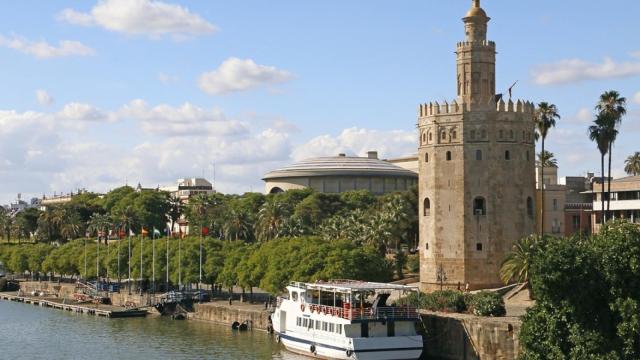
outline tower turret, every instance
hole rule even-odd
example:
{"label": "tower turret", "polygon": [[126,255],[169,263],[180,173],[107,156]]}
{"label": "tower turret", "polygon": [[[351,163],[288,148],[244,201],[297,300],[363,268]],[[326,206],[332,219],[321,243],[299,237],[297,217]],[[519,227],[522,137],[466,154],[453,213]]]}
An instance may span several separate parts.
{"label": "tower turret", "polygon": [[478,104],[487,104],[495,95],[495,43],[487,40],[487,25],[490,19],[480,5],[480,0],[472,0],[472,6],[463,19],[465,26],[466,41],[458,43],[456,51],[457,57],[457,94],[459,103]]}

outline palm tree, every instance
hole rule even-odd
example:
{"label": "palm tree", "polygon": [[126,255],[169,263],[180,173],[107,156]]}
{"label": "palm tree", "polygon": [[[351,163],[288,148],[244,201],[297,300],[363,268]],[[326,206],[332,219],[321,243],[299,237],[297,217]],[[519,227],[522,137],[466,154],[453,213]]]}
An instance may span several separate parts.
{"label": "palm tree", "polygon": [[541,241],[541,237],[537,235],[532,235],[520,239],[512,246],[512,251],[502,263],[499,273],[501,280],[506,284],[514,281],[518,283],[527,283],[528,286],[530,267],[533,256]]}
{"label": "palm tree", "polygon": [[70,240],[76,237],[80,234],[81,228],[81,222],[78,214],[74,212],[64,211],[64,219],[60,225],[60,233],[65,240]]}
{"label": "palm tree", "polygon": [[600,113],[594,122],[596,124],[589,127],[589,137],[591,141],[595,141],[597,145],[599,151],[601,155],[601,197],[602,223],[604,223],[606,219],[605,208],[605,197],[604,182],[605,178],[604,167],[604,158],[608,151],[607,127],[603,125],[603,117]]}
{"label": "palm tree", "polygon": [[181,218],[184,208],[183,204],[179,197],[173,195],[168,199],[169,205],[169,210],[167,216],[170,222],[170,230],[172,233],[176,222]]}
{"label": "palm tree", "polygon": [[616,90],[605,91],[600,97],[595,109],[608,120],[606,124],[608,128],[608,141],[608,188],[607,192],[609,195],[607,201],[607,214],[610,215],[611,170],[612,154],[612,146],[616,139],[617,132],[616,128],[620,125],[622,118],[626,113],[626,98],[621,96]]}
{"label": "palm tree", "polygon": [[[556,105],[545,102],[539,103],[535,113],[536,137],[541,139],[541,144],[542,148],[541,153],[545,154],[545,140],[550,129],[556,125],[556,120],[561,119]],[[541,169],[540,182],[541,195],[540,224],[540,234],[543,234],[544,230],[544,170],[545,164],[542,162],[540,169]]]}
{"label": "palm tree", "polygon": [[554,153],[547,151],[543,153],[541,152],[537,154],[537,158],[536,165],[542,167],[540,166],[549,167],[553,167],[557,168],[558,166],[557,160],[555,157]]}
{"label": "palm tree", "polygon": [[225,234],[225,238],[237,240],[242,239],[246,241],[249,238],[251,230],[251,226],[247,212],[235,209],[229,210],[229,212],[226,220],[223,225],[223,230]]}
{"label": "palm tree", "polygon": [[[112,224],[111,219],[109,215],[105,214],[94,213],[91,216],[89,221],[87,230],[92,234],[96,234],[96,235],[100,236],[100,233],[106,234],[107,231],[111,228]],[[105,245],[107,242],[107,236],[103,235],[105,240]]]}
{"label": "palm tree", "polygon": [[625,169],[624,167],[625,172],[629,175],[636,176],[640,175],[640,152],[635,152],[634,154],[628,157],[625,161]]}
{"label": "palm tree", "polygon": [[11,221],[10,215],[6,209],[4,207],[0,206],[0,235],[4,235],[7,236],[7,242],[9,242],[10,235]]}
{"label": "palm tree", "polygon": [[47,232],[47,241],[52,242],[53,233],[56,221],[56,216],[55,207],[47,206],[43,212],[39,214],[38,221],[38,225],[45,228]]}
{"label": "palm tree", "polygon": [[264,202],[259,211],[255,231],[256,238],[260,241],[267,241],[276,238],[284,226],[286,221],[289,216],[290,212],[286,204],[275,200]]}

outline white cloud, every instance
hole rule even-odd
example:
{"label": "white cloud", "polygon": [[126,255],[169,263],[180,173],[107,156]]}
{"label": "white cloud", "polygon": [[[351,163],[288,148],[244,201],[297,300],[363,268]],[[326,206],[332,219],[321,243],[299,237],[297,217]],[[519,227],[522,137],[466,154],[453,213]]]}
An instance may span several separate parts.
{"label": "white cloud", "polygon": [[68,8],[58,14],[58,20],[82,26],[99,26],[111,31],[135,35],[144,35],[154,38],[159,38],[168,35],[178,39],[212,33],[217,30],[216,26],[207,21],[197,14],[193,13],[188,9],[179,5],[153,0],[101,0],[87,14]]}
{"label": "white cloud", "polygon": [[41,59],[72,56],[90,56],[95,54],[95,50],[77,41],[65,40],[60,40],[58,46],[52,45],[43,40],[37,41],[33,41],[14,35],[11,37],[7,37],[0,35],[0,45],[9,48],[17,50],[26,54],[34,56]]}
{"label": "white cloud", "polygon": [[168,136],[230,136],[249,132],[249,126],[243,122],[227,119],[221,110],[216,108],[207,111],[188,102],[178,107],[162,104],[151,107],[144,101],[140,99],[136,99],[123,106],[119,113],[121,117],[131,118],[140,122],[141,127],[144,132],[150,134],[160,134]]}
{"label": "white cloud", "polygon": [[39,104],[46,106],[53,104],[54,100],[54,99],[47,91],[42,89],[38,89],[36,92],[36,97]]}
{"label": "white cloud", "polygon": [[91,122],[108,121],[113,121],[117,120],[116,115],[104,112],[97,108],[89,104],[76,102],[72,102],[65,105],[61,111],[57,113],[57,117],[62,120],[77,121],[87,121]]}
{"label": "white cloud", "polygon": [[177,82],[180,79],[176,76],[171,75],[164,73],[159,73],[157,77],[159,81],[165,84],[168,84]]}
{"label": "white cloud", "polygon": [[595,116],[593,111],[586,107],[583,107],[578,110],[578,112],[572,116],[566,118],[563,122],[578,125],[583,125],[588,124],[593,121]]}
{"label": "white cloud", "polygon": [[640,60],[640,50],[635,51],[631,52],[631,56],[637,58],[639,58]]}
{"label": "white cloud", "polygon": [[416,131],[393,130],[389,131],[383,131],[353,127],[345,129],[337,136],[325,135],[316,137],[301,145],[296,147],[292,155],[293,159],[300,160],[307,158],[326,156],[334,156],[340,153],[344,153],[354,155],[365,156],[368,151],[377,151],[380,158],[385,158],[401,156],[412,154],[417,152],[417,135]]}
{"label": "white cloud", "polygon": [[639,91],[634,95],[633,100],[633,102],[637,103],[635,104],[640,104],[640,91]]}
{"label": "white cloud", "polygon": [[627,62],[617,63],[607,56],[602,63],[593,63],[580,59],[569,59],[550,64],[545,64],[534,67],[531,73],[535,83],[541,85],[555,85],[560,84],[575,83],[588,80],[629,77],[633,76],[640,75],[640,62]]}
{"label": "white cloud", "polygon": [[232,57],[224,61],[216,70],[203,73],[199,79],[199,86],[205,92],[210,94],[219,95],[248,90],[263,86],[288,82],[293,79],[293,75],[287,71],[278,69],[276,67],[256,64],[252,59],[240,59]]}

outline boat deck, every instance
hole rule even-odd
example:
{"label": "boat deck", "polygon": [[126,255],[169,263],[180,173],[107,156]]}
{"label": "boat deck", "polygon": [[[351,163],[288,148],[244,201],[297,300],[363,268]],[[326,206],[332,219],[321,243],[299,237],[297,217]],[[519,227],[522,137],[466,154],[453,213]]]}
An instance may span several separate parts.
{"label": "boat deck", "polygon": [[83,304],[71,304],[65,303],[69,299],[51,298],[41,298],[35,297],[19,296],[16,294],[4,293],[0,293],[0,300],[20,302],[37,306],[58,309],[73,312],[105,317],[112,318],[137,317],[142,317],[147,315],[147,311],[143,309],[127,309],[115,306],[109,305]]}

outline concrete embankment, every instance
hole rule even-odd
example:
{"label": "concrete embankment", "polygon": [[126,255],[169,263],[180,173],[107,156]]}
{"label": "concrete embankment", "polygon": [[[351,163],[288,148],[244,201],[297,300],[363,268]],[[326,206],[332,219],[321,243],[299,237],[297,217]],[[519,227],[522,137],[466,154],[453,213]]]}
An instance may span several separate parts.
{"label": "concrete embankment", "polygon": [[269,320],[270,312],[264,308],[264,305],[254,305],[246,303],[234,302],[230,305],[225,301],[215,301],[210,303],[194,304],[194,312],[188,314],[188,319],[192,319],[209,321],[217,323],[230,325],[236,321],[242,323],[245,321],[249,321],[253,329],[266,330],[269,324]]}
{"label": "concrete embankment", "polygon": [[511,360],[517,358],[519,350],[518,336],[520,331],[521,321],[519,317],[501,317],[497,318],[481,317],[464,314],[455,314],[431,312],[422,312],[422,320],[427,332],[426,352],[429,358],[444,360],[473,360],[477,359],[486,360]]}

